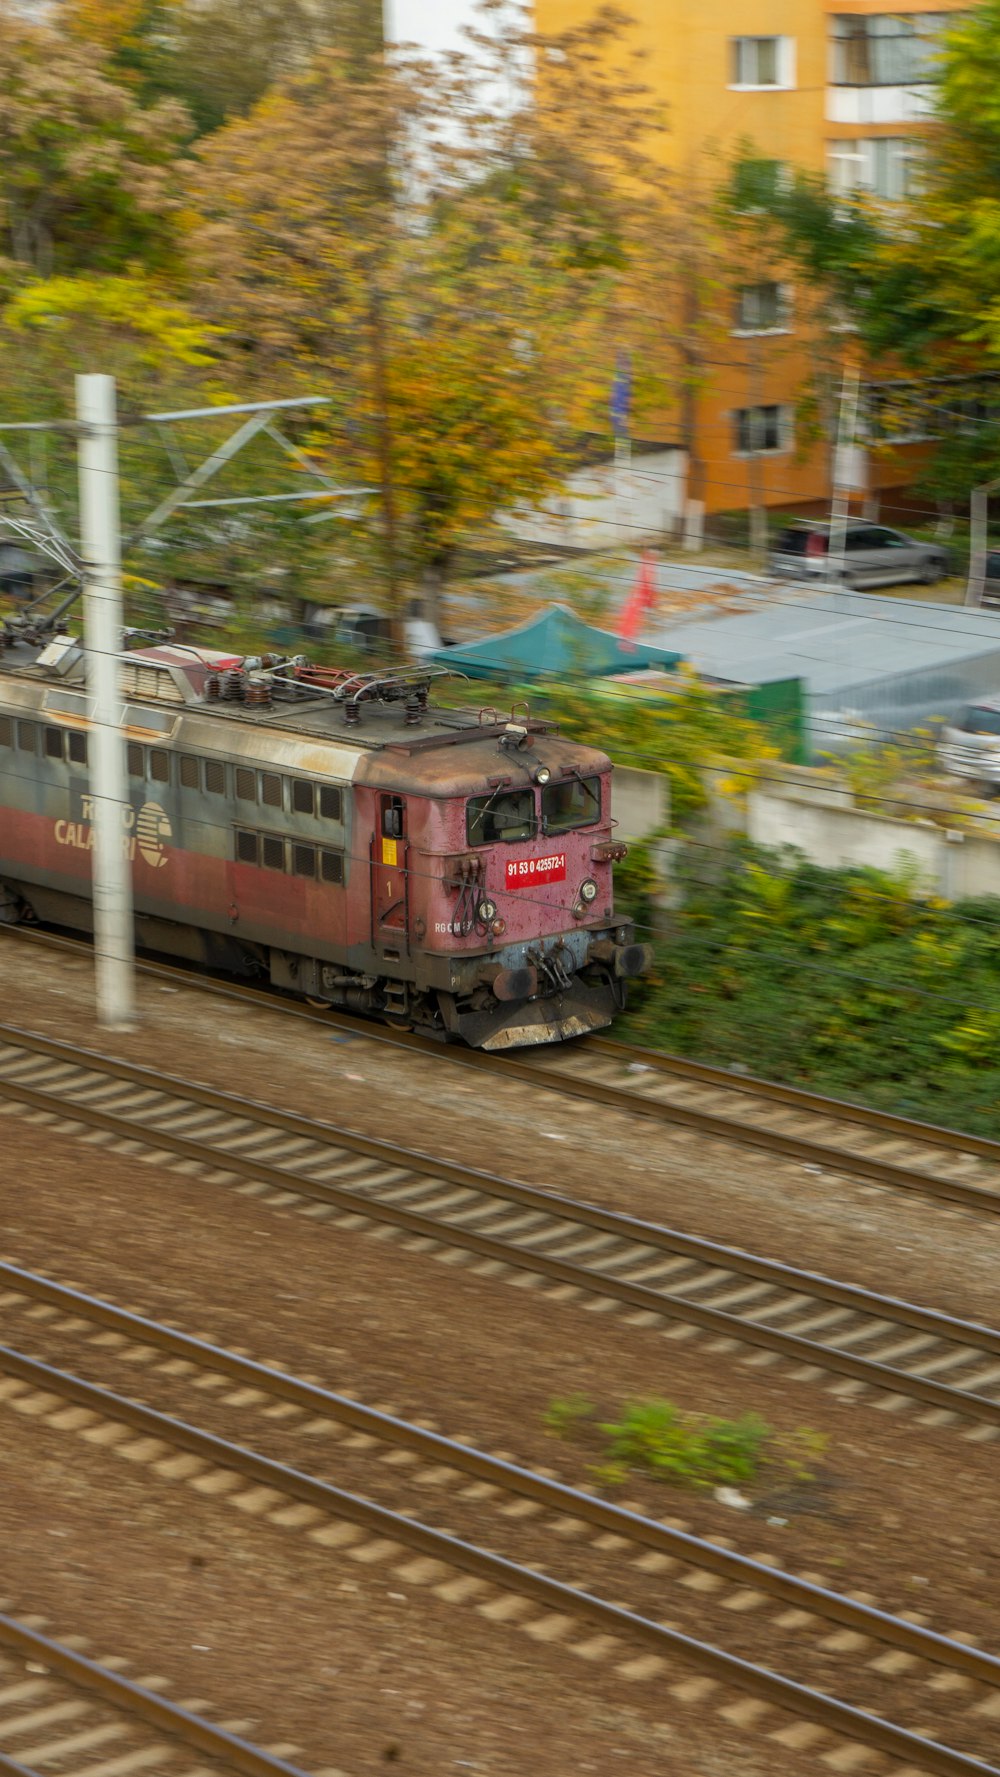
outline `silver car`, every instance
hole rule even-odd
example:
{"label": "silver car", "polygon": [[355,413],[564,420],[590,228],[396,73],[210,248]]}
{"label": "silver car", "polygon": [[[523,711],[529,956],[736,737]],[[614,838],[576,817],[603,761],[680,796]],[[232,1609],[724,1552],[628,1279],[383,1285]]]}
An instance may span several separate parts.
{"label": "silver car", "polygon": [[830,562],[831,524],[827,521],[802,521],[791,525],[779,535],[770,559],[771,572],[800,580],[819,578],[862,589],[911,581],[932,585],[947,575],[951,566],[948,551],[940,544],[919,542],[898,531],[866,521],[848,520],[844,533],[843,561]]}

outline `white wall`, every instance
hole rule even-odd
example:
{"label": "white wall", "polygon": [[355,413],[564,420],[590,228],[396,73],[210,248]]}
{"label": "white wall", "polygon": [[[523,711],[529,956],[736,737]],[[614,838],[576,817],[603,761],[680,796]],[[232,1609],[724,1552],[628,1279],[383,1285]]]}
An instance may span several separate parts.
{"label": "white wall", "polygon": [[611,461],[572,473],[560,492],[551,494],[536,508],[521,508],[500,518],[505,528],[523,540],[572,548],[607,548],[675,533],[680,529],[686,492],[686,453],[680,449],[669,449],[636,457],[629,466],[616,467]]}
{"label": "white wall", "polygon": [[[856,808],[850,788],[829,774],[808,768],[771,764],[743,798],[723,793],[718,780],[734,781],[735,766],[706,772],[709,805],[690,842],[711,848],[721,846],[732,832],[745,832],[756,844],[773,849],[792,847],[821,868],[871,867],[894,872],[903,867],[916,868],[923,891],[955,900],[1000,893],[1000,815],[984,805],[974,818],[964,815],[969,827],[959,826],[952,798],[920,790],[912,794],[913,819]],[[640,840],[662,831],[669,819],[669,784],[664,774],[616,766],[613,782],[613,809],[621,838]],[[662,851],[668,876],[674,840]]]}
{"label": "white wall", "polygon": [[662,773],[615,765],[612,781],[612,815],[617,824],[615,838],[639,841],[665,829],[670,817],[669,779]]}

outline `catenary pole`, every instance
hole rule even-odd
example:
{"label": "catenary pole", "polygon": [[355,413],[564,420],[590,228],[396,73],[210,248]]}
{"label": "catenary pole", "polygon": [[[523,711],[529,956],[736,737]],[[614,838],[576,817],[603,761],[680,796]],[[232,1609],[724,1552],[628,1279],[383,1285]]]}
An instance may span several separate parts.
{"label": "catenary pole", "polygon": [[135,1021],[134,945],[127,789],[124,744],[120,723],[122,701],[119,670],[123,628],[116,394],[113,377],[86,373],[75,378],[79,438],[78,457],[82,552],[84,559],[84,618],[88,692],[92,709],[90,777],[94,842],[92,856],[98,1022],[109,1028],[126,1029]]}
{"label": "catenary pole", "polygon": [[973,489],[970,502],[970,568],[964,603],[968,606],[981,607],[985,586],[988,546],[989,497],[1000,489],[1000,480],[994,480]]}

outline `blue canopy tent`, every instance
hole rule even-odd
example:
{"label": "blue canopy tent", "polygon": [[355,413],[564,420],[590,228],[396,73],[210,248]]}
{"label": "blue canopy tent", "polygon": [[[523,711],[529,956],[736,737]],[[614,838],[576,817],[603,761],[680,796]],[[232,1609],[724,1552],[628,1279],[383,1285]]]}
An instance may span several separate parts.
{"label": "blue canopy tent", "polygon": [[518,682],[550,677],[567,678],[614,676],[658,667],[667,670],[678,666],[683,655],[637,641],[633,646],[623,642],[614,633],[589,625],[564,605],[552,604],[520,625],[474,642],[437,650],[429,657],[436,663],[477,678]]}

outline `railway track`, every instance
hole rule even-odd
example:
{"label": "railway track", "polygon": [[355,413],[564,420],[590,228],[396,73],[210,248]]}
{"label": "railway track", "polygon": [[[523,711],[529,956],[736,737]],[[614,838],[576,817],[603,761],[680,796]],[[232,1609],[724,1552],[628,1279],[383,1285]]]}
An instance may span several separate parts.
{"label": "railway track", "polygon": [[[201,1493],[221,1509],[238,1509],[318,1542],[335,1562],[353,1559],[379,1583],[421,1587],[541,1641],[559,1641],[588,1660],[607,1660],[632,1679],[654,1679],[681,1701],[784,1744],[834,1754],[837,1769],[854,1769],[844,1747],[874,1748],[941,1777],[997,1776],[989,1760],[1000,1703],[1000,1662],[959,1634],[945,1635],[612,1503],[418,1425],[22,1269],[0,1267],[0,1314],[35,1351],[0,1348],[0,1411],[17,1411]],[[212,1429],[182,1418],[189,1395],[205,1412],[207,1380],[220,1384],[211,1392]],[[101,1383],[60,1367],[68,1344],[75,1366],[102,1371]],[[238,1771],[287,1771],[271,1764],[233,1763]],[[135,1400],[137,1377],[157,1406]]]}
{"label": "railway track", "polygon": [[[433,1058],[442,1065],[476,1070],[648,1118],[722,1142],[779,1155],[832,1176],[854,1176],[907,1194],[990,1214],[1000,1214],[1000,1142],[715,1067],[596,1036],[555,1047],[496,1055],[443,1045],[417,1034],[391,1030],[360,1017],[310,1008],[261,988],[203,977],[182,966],[146,961],[137,965],[148,975],[254,1004]],[[82,940],[16,928],[3,931],[5,940],[88,954],[91,947]]]}
{"label": "railway track", "polygon": [[[28,1777],[55,1769],[85,1777],[143,1772],[152,1777],[209,1777],[209,1773],[240,1773],[244,1777],[305,1777],[301,1767],[287,1762],[283,1749],[267,1751],[240,1737],[237,1724],[216,1724],[162,1694],[163,1681],[153,1675],[143,1683],[127,1678],[120,1669],[124,1662],[113,1657],[97,1660],[41,1633],[35,1622],[0,1613],[0,1773]],[[186,1750],[190,1762],[177,1764]]]}
{"label": "railway track", "polygon": [[695,1237],[424,1154],[38,1035],[4,1024],[0,1029],[0,1107],[19,1106],[69,1135],[114,1138],[199,1169],[205,1180],[360,1228],[367,1222],[427,1241],[431,1252],[454,1260],[458,1248],[488,1271],[533,1272],[543,1287],[607,1298],[665,1330],[668,1338],[712,1337],[715,1349],[750,1348],[749,1362],[784,1362],[793,1376],[812,1381],[825,1377],[842,1395],[873,1392],[892,1411],[909,1402],[924,1409],[926,1424],[960,1421],[963,1435],[979,1440],[995,1438],[1000,1427],[1000,1331]]}
{"label": "railway track", "polygon": [[911,1194],[988,1213],[1000,1213],[1000,1143],[836,1100],[610,1040],[591,1037],[575,1043],[498,1057],[474,1051],[449,1052],[460,1066],[490,1070],[632,1115],[641,1115],[718,1140],[778,1155],[833,1175],[858,1177]]}

